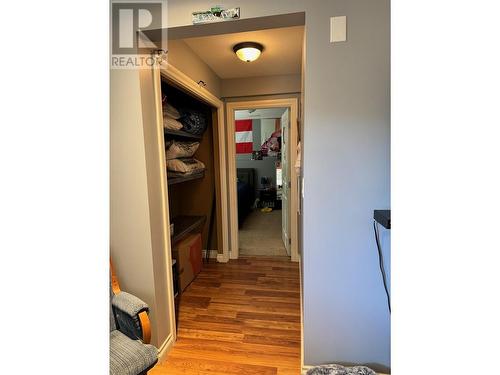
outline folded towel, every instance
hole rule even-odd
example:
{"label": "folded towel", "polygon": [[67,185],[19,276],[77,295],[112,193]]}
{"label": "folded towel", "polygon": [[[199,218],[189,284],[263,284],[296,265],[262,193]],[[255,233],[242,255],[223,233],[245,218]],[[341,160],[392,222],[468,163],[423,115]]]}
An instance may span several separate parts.
{"label": "folded towel", "polygon": [[205,169],[204,163],[196,159],[192,158],[182,158],[180,159],[175,159],[167,160],[167,169],[170,171],[186,173],[191,173],[195,171],[200,171]]}
{"label": "folded towel", "polygon": [[178,110],[170,104],[165,102],[163,104],[163,116],[169,117],[176,120],[180,118],[181,116]]}
{"label": "folded towel", "polygon": [[165,116],[163,119],[163,124],[164,128],[170,129],[173,130],[178,130],[182,129],[183,125],[178,120]]}

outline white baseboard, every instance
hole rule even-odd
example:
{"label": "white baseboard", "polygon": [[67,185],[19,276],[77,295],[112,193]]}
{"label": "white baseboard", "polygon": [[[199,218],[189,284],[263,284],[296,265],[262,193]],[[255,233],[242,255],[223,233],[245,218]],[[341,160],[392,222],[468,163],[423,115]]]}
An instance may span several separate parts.
{"label": "white baseboard", "polygon": [[[210,259],[217,259],[218,255],[218,251],[216,250],[209,250],[210,254]],[[205,259],[206,259],[206,254],[207,250],[205,249],[203,249],[202,252],[202,258]]]}
{"label": "white baseboard", "polygon": [[302,366],[301,375],[305,375],[308,370],[314,366],[312,366],[304,365]]}
{"label": "white baseboard", "polygon": [[172,347],[174,343],[174,339],[173,334],[170,334],[160,347],[158,349],[158,363],[160,363],[168,353]]}
{"label": "white baseboard", "polygon": [[[220,263],[227,263],[229,259],[228,257],[227,257],[223,254],[219,254],[217,250],[209,250],[210,252],[210,259],[215,259]],[[203,259],[206,259],[206,251],[208,251],[204,249],[203,251],[202,249],[202,255]]]}

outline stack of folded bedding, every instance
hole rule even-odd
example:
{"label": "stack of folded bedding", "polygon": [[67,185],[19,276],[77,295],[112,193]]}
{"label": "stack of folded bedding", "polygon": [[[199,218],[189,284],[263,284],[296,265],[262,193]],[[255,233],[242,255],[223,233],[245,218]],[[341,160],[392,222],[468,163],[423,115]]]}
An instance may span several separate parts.
{"label": "stack of folded bedding", "polygon": [[166,95],[163,95],[162,99],[163,119],[163,124],[165,128],[173,130],[182,130],[188,133],[199,136],[203,135],[207,127],[207,119],[206,114],[201,111],[179,104],[177,108],[168,101]]}
{"label": "stack of folded bedding", "polygon": [[202,172],[205,168],[204,163],[192,157],[199,146],[199,142],[185,142],[173,140],[173,141],[167,143],[166,157],[168,174],[172,177],[185,176]]}
{"label": "stack of folded bedding", "polygon": [[175,159],[180,158],[192,157],[198,148],[200,143],[198,142],[183,142],[174,140],[167,143],[167,147],[166,156],[167,160]]}
{"label": "stack of folded bedding", "polygon": [[182,176],[186,176],[199,173],[204,171],[205,167],[204,163],[194,158],[180,158],[176,159],[167,160],[167,167],[169,176],[176,177]]}
{"label": "stack of folded bedding", "polygon": [[164,96],[162,100],[163,118],[163,127],[169,129],[174,130],[178,130],[182,129],[183,125],[179,120],[181,117],[179,111],[166,100],[166,96]]}
{"label": "stack of folded bedding", "polygon": [[[199,146],[199,142],[191,142],[173,140],[166,143],[166,156],[168,176],[173,177],[185,176],[199,173],[205,170],[205,164],[193,157]],[[165,94],[162,99],[163,119],[163,124],[165,128],[173,130],[183,130],[189,133],[197,135],[202,135],[206,128],[206,117],[200,112],[183,108],[180,111],[167,101]]]}
{"label": "stack of folded bedding", "polygon": [[190,108],[181,108],[180,110],[181,116],[179,120],[182,124],[183,128],[181,129],[191,134],[201,136],[205,131],[207,127],[207,120],[205,114],[197,110]]}

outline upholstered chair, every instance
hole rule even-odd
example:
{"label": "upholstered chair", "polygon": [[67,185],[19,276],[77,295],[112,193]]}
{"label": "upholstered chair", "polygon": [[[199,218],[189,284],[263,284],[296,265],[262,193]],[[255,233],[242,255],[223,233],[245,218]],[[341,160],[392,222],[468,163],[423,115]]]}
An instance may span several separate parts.
{"label": "upholstered chair", "polygon": [[156,363],[158,359],[158,352],[155,346],[149,344],[151,336],[150,324],[148,314],[149,310],[148,305],[138,298],[126,292],[121,291],[119,287],[118,282],[112,269],[111,275],[110,298],[110,375],[131,375],[146,374]]}

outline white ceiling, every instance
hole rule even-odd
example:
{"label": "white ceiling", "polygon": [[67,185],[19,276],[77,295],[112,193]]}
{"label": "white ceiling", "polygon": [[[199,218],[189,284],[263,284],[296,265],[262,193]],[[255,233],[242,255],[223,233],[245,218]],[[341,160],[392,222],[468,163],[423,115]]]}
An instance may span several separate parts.
{"label": "white ceiling", "polygon": [[[222,79],[250,77],[293,74],[301,74],[301,68],[303,37],[304,26],[293,26],[295,27],[280,28],[238,33],[226,34],[184,39],[185,43]],[[253,62],[244,62],[238,59],[232,49],[235,44],[247,41],[252,41],[260,43],[264,46],[264,50],[259,59]]]}
{"label": "white ceiling", "polygon": [[256,109],[251,112],[248,110],[235,110],[235,120],[246,119],[272,119],[281,118],[282,114],[285,112],[286,108],[271,108],[267,109]]}

